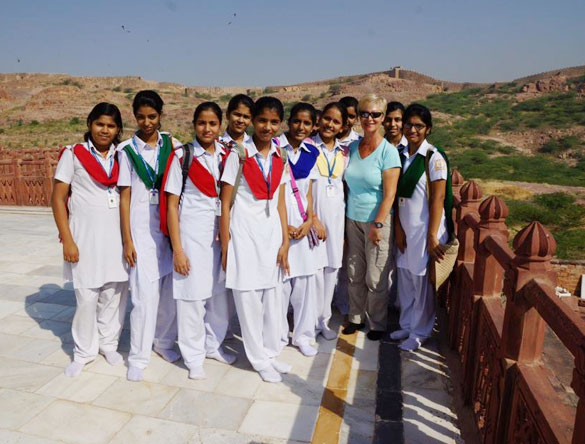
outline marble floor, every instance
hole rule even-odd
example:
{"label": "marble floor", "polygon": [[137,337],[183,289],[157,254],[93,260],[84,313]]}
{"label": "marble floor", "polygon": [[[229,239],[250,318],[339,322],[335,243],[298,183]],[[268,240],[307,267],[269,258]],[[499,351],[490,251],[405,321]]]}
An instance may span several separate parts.
{"label": "marble floor", "polygon": [[[170,364],[153,354],[143,383],[126,382],[126,366],[109,366],[101,356],[87,366],[79,377],[73,379],[63,376],[63,368],[71,361],[72,341],[70,329],[75,303],[72,287],[63,281],[61,248],[50,212],[45,209],[0,209],[0,444],[96,443],[231,443],[298,443],[311,441],[336,348],[336,341],[318,340],[318,354],[312,358],[303,357],[293,346],[284,350],[280,358],[294,367],[279,384],[264,383],[252,369],[245,357],[241,340],[237,336],[225,342],[227,348],[238,355],[237,363],[231,367],[208,359],[205,366],[208,378],[202,381],[188,380],[186,368],[180,363]],[[332,431],[340,443],[372,443],[374,428],[378,346],[359,333],[348,373],[344,414],[338,431]],[[129,335],[127,322],[121,340],[121,350],[127,355]],[[341,322],[337,315],[335,325]]]}

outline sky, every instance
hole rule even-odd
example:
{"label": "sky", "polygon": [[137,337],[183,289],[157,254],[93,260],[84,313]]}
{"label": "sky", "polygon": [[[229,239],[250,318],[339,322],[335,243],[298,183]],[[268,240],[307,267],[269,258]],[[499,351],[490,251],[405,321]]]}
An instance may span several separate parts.
{"label": "sky", "polygon": [[294,1],[264,0],[140,0],[93,0],[0,0],[0,73],[26,72],[61,73],[83,76],[114,76],[137,75],[149,80],[176,82],[193,86],[258,86],[281,85],[385,70],[398,65],[442,80],[477,82],[509,81],[519,77],[560,68],[585,64],[585,1],[581,0],[410,0],[353,0],[298,0]]}

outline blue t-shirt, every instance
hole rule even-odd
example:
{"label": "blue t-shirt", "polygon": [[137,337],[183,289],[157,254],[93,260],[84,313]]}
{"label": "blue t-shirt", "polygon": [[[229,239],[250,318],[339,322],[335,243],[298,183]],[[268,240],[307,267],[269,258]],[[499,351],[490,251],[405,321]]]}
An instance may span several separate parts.
{"label": "blue t-shirt", "polygon": [[379,146],[367,158],[362,158],[359,152],[359,141],[355,141],[350,144],[350,159],[344,177],[349,189],[346,214],[348,218],[361,222],[370,222],[374,220],[377,214],[383,198],[383,188],[382,171],[391,168],[400,168],[401,164],[399,154],[396,148],[384,138]]}

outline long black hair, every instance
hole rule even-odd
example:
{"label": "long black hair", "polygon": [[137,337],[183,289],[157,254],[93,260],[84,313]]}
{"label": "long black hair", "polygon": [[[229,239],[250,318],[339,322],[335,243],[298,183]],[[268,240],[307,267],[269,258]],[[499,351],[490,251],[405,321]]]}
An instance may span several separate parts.
{"label": "long black hair", "polygon": [[109,103],[105,102],[101,102],[94,106],[87,118],[87,122],[88,130],[84,135],[84,139],[87,143],[91,138],[91,134],[90,129],[92,123],[96,120],[103,115],[106,115],[112,117],[118,128],[118,132],[115,137],[113,141],[114,144],[117,145],[121,142],[121,135],[123,132],[123,126],[122,117],[119,109],[116,105]]}

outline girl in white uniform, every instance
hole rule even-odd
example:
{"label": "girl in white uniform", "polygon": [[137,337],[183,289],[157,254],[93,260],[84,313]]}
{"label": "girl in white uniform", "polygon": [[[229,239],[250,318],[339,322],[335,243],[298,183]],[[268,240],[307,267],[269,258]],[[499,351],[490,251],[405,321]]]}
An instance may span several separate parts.
{"label": "girl in white uniform", "polygon": [[133,110],[139,129],[135,135],[118,146],[120,154],[120,172],[118,182],[121,192],[120,206],[122,235],[124,244],[124,256],[130,267],[130,286],[133,309],[130,316],[131,330],[131,345],[128,360],[128,380],[139,381],[143,379],[143,371],[148,365],[152,348],[167,361],[174,362],[181,357],[173,348],[177,336],[176,305],[172,295],[172,254],[169,242],[160,229],[159,198],[161,181],[171,151],[182,144],[159,130],[163,101],[155,91],[141,91],[134,97]]}
{"label": "girl in white uniform", "polygon": [[[395,340],[405,339],[399,347],[403,350],[416,350],[431,335],[435,318],[434,291],[429,278],[428,268],[429,256],[439,260],[444,254],[440,245],[448,240],[448,231],[444,208],[447,184],[448,170],[446,161],[442,154],[425,139],[432,129],[431,113],[426,107],[416,104],[408,106],[404,114],[404,131],[409,145],[401,152],[402,172],[397,191],[398,203],[398,213],[395,234],[398,251],[397,255],[398,295],[400,302],[400,329],[391,333],[390,337]],[[425,159],[431,150],[428,166],[430,201],[427,191],[427,175],[425,171]]]}
{"label": "girl in white uniform", "polygon": [[319,264],[320,270],[317,274],[317,332],[322,334],[325,339],[331,340],[336,338],[337,334],[329,328],[328,323],[331,317],[331,305],[337,281],[339,269],[342,265],[344,244],[345,210],[343,175],[348,163],[348,156],[347,149],[341,145],[336,136],[346,124],[347,112],[345,107],[337,103],[330,103],[325,107],[321,118],[319,132],[313,139],[319,151],[319,156],[316,161],[318,176],[313,188],[314,204],[314,210],[313,223],[320,237],[325,241],[318,246]]}
{"label": "girl in white uniform", "polygon": [[[286,179],[284,164],[279,148],[272,140],[281,125],[284,112],[282,104],[277,98],[263,97],[256,102],[253,111],[254,136],[247,148],[245,160],[241,161],[238,153],[232,150],[227,159],[222,178],[220,232],[222,251],[222,265],[226,271],[226,287],[232,289],[241,329],[246,354],[251,364],[265,382],[278,382],[282,380],[280,374],[290,371],[290,366],[274,359],[281,347],[281,315],[282,303],[281,299],[282,271],[288,272],[288,251],[289,245],[286,210],[283,190]],[[238,186],[233,206],[230,210],[234,186]],[[241,176],[238,181],[240,162],[242,162]]]}
{"label": "girl in white uniform", "polygon": [[225,286],[225,274],[221,268],[221,246],[218,239],[220,206],[219,193],[220,174],[226,152],[222,145],[216,141],[220,130],[222,111],[215,102],[204,102],[195,109],[193,121],[196,136],[193,142],[193,156],[188,155],[190,166],[183,186],[183,167],[178,158],[182,156],[184,163],[187,147],[176,151],[172,158],[164,189],[168,198],[168,228],[174,252],[173,295],[177,302],[178,341],[183,358],[191,379],[205,379],[203,363],[206,356],[231,365],[236,359],[234,355],[223,352],[220,346],[224,339],[229,322],[228,295]]}
{"label": "girl in white uniform", "polygon": [[[289,176],[292,176],[285,186],[285,199],[288,222],[288,234],[290,238],[289,259],[290,275],[285,276],[283,288],[283,333],[282,338],[284,347],[289,343],[289,327],[287,317],[289,301],[293,308],[294,322],[292,342],[306,356],[314,356],[318,351],[311,345],[315,340],[316,306],[317,294],[316,276],[318,265],[316,248],[311,248],[307,236],[311,230],[313,214],[313,201],[312,184],[316,178],[315,164],[319,151],[308,138],[316,121],[315,107],[307,103],[298,103],[291,110],[289,120],[289,130],[279,138],[279,145],[287,151]],[[294,192],[295,186],[302,205],[303,216]]]}
{"label": "girl in white uniform", "polygon": [[85,143],[63,149],[56,170],[52,201],[52,209],[63,245],[64,267],[65,278],[73,282],[77,305],[72,324],[72,334],[74,342],[74,360],[65,370],[66,375],[71,377],[78,376],[85,364],[94,360],[99,352],[104,355],[108,363],[115,365],[122,362],[122,357],[117,351],[119,336],[123,325],[128,291],[128,273],[123,260],[120,230],[119,193],[116,184],[119,168],[116,158],[115,146],[123,129],[120,111],[116,106],[108,103],[98,103],[90,113],[87,119],[88,131],[85,136]]}
{"label": "girl in white uniform", "polygon": [[249,96],[242,94],[237,94],[231,98],[226,109],[227,127],[225,133],[220,139],[221,142],[228,145],[238,143],[245,145],[249,143],[251,138],[246,131],[251,123],[252,115],[252,111],[254,104],[253,100]]}

